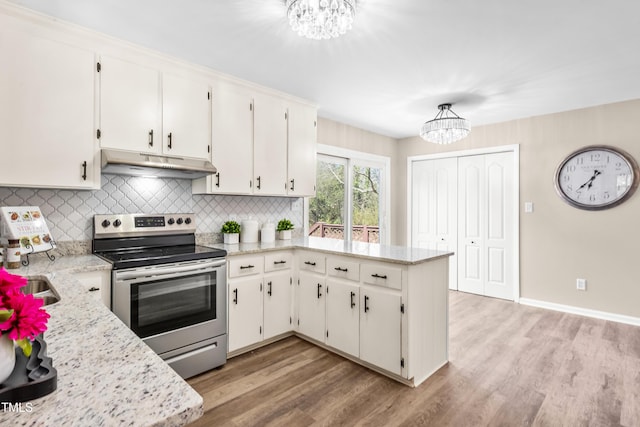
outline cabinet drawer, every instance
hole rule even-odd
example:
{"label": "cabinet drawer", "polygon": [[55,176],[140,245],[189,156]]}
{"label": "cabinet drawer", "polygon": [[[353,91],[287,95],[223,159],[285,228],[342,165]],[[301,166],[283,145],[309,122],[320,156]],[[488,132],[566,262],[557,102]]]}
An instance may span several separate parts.
{"label": "cabinet drawer", "polygon": [[250,257],[246,257],[230,258],[229,261],[228,274],[229,278],[240,277],[263,273],[263,268],[264,258],[261,256],[252,256]]}
{"label": "cabinet drawer", "polygon": [[312,271],[317,273],[324,274],[325,272],[325,256],[321,254],[310,252],[300,252],[298,258],[299,262],[298,263],[300,270]]}
{"label": "cabinet drawer", "polygon": [[276,253],[272,253],[265,255],[264,260],[265,263],[264,268],[264,272],[269,272],[290,269],[292,265],[292,254],[288,252],[280,252]]}
{"label": "cabinet drawer", "polygon": [[327,257],[326,264],[327,262],[327,273],[329,276],[338,277],[354,281],[359,281],[360,277],[360,264],[356,262],[337,257]]}
{"label": "cabinet drawer", "polygon": [[401,269],[396,267],[392,267],[388,265],[380,264],[367,264],[363,263],[361,266],[362,281],[366,283],[396,289],[401,289]]}

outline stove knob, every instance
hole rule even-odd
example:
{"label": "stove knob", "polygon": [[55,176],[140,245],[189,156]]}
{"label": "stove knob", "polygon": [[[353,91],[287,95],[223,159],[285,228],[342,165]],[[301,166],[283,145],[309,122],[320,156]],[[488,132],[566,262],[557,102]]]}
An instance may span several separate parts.
{"label": "stove knob", "polygon": [[115,227],[119,227],[121,224],[121,220],[117,219],[113,222],[113,226]]}
{"label": "stove knob", "polygon": [[186,218],[185,220],[185,224],[191,224],[192,221],[191,218]]}
{"label": "stove knob", "polygon": [[178,218],[177,220],[177,224],[180,225],[183,223],[183,219],[182,218]]}
{"label": "stove knob", "polygon": [[103,220],[101,224],[104,228],[108,227],[111,223],[109,220],[105,219],[106,220]]}
{"label": "stove knob", "polygon": [[174,220],[173,218],[169,218],[168,221],[167,221],[169,225],[173,225],[175,221]]}

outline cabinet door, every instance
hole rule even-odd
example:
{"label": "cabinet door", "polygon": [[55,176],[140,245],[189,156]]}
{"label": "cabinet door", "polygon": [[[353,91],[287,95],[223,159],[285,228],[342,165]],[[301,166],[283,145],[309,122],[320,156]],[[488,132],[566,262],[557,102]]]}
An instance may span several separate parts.
{"label": "cabinet door", "polygon": [[248,278],[230,280],[228,284],[228,340],[230,352],[262,341],[263,300],[262,302],[262,277],[252,277]]}
{"label": "cabinet door", "polygon": [[94,53],[65,44],[0,27],[0,124],[3,152],[0,156],[0,185],[13,186],[66,188],[99,188],[99,165],[94,163],[96,156],[95,129],[94,125],[96,60]]}
{"label": "cabinet door", "polygon": [[237,194],[250,194],[252,190],[253,168],[253,98],[249,92],[228,84],[218,83],[213,93],[212,162],[217,169],[217,174],[206,178],[210,183],[210,193]]}
{"label": "cabinet door", "polygon": [[358,285],[327,278],[326,313],[326,322],[327,326],[326,343],[330,346],[359,358],[359,316],[360,312],[359,307],[359,287]]}
{"label": "cabinet door", "polygon": [[160,83],[160,74],[158,70],[107,56],[102,56],[101,60],[100,81],[101,88],[100,115],[100,144],[102,148],[113,148],[138,152],[161,153],[162,149],[162,143]]}
{"label": "cabinet door", "polygon": [[299,288],[298,297],[299,319],[298,332],[309,337],[324,343],[325,331],[325,281],[324,277],[304,272],[299,272]]}
{"label": "cabinet door", "polygon": [[285,271],[264,276],[264,325],[263,338],[267,339],[292,330],[292,321],[291,276],[290,271]]}
{"label": "cabinet door", "polygon": [[211,143],[211,86],[195,78],[187,78],[167,73],[162,75],[163,97],[163,150],[165,154],[204,159],[210,159]]}
{"label": "cabinet door", "polygon": [[361,288],[360,297],[360,359],[386,370],[401,375],[401,297],[399,293],[382,289],[368,287]]}
{"label": "cabinet door", "polygon": [[287,110],[283,100],[273,97],[256,94],[254,104],[254,172],[253,193],[261,195],[286,195],[287,165]]}
{"label": "cabinet door", "polygon": [[289,195],[300,196],[315,196],[316,173],[317,131],[317,110],[313,107],[300,104],[290,104],[288,111],[288,167],[287,190]]}

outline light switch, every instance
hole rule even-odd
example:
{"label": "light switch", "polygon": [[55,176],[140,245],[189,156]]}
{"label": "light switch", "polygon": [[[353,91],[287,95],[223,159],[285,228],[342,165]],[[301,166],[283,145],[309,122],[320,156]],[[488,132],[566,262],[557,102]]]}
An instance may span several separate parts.
{"label": "light switch", "polygon": [[533,211],[533,202],[525,202],[524,209],[525,207],[525,213],[532,213]]}

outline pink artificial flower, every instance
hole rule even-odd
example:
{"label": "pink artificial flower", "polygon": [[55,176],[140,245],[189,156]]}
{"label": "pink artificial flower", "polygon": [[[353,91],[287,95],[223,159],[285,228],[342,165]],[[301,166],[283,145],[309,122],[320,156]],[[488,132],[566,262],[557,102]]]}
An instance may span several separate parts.
{"label": "pink artificial flower", "polygon": [[9,308],[5,301],[8,296],[12,294],[20,292],[20,288],[27,285],[27,278],[21,276],[8,273],[4,268],[0,268],[0,308],[5,307]]}
{"label": "pink artificial flower", "polygon": [[5,307],[14,311],[6,321],[0,323],[0,331],[8,331],[9,338],[13,340],[19,340],[27,338],[32,341],[41,333],[47,330],[46,322],[51,316],[45,311],[40,309],[44,302],[42,299],[34,298],[33,295],[25,295],[19,292],[9,294],[5,298]]}

